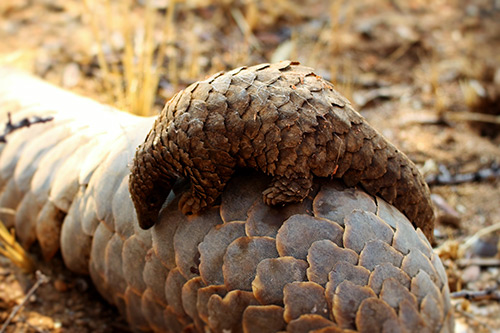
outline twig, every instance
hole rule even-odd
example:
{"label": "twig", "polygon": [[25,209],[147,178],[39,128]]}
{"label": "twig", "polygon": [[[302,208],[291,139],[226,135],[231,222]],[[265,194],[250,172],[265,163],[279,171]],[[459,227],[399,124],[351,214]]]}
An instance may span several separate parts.
{"label": "twig", "polygon": [[467,290],[463,290],[455,292],[452,292],[450,295],[451,298],[464,298],[468,300],[474,301],[487,300],[500,300],[500,291],[497,286],[493,288],[489,288],[485,290],[477,291]]}
{"label": "twig", "polygon": [[8,114],[8,121],[5,127],[4,132],[0,137],[0,143],[6,143],[6,136],[14,131],[24,127],[29,127],[34,124],[40,123],[44,123],[53,120],[53,116],[43,117],[35,116],[30,120],[29,118],[25,118],[20,121],[16,123],[12,123],[10,111]]}
{"label": "twig", "polygon": [[41,272],[36,270],[36,274],[37,280],[25,296],[22,302],[14,308],[9,316],[3,325],[0,330],[0,333],[4,333],[9,324],[29,299],[41,285],[47,283],[49,280],[49,278]]}
{"label": "twig", "polygon": [[457,265],[461,267],[465,267],[473,265],[485,267],[489,267],[500,266],[500,259],[494,258],[463,258],[465,259],[461,259],[457,260]]}

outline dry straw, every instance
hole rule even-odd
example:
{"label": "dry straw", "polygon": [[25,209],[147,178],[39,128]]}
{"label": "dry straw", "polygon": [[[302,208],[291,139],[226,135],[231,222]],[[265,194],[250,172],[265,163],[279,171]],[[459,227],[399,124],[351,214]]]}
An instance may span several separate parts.
{"label": "dry straw", "polygon": [[[4,224],[0,220],[0,254],[9,259],[12,263],[18,267],[24,272],[28,273],[33,271],[35,266],[29,255],[23,248],[16,240],[14,230],[9,231]],[[6,208],[2,208],[2,213],[8,213]],[[12,214],[11,210],[7,210]]]}
{"label": "dry straw", "polygon": [[[125,0],[117,2],[92,0],[84,0],[84,12],[88,18],[92,33],[97,45],[97,59],[102,73],[101,80],[103,91],[108,97],[108,102],[120,108],[132,113],[144,116],[152,115],[160,77],[164,74],[163,65],[166,58],[168,64],[169,76],[174,87],[177,83],[175,51],[167,47],[172,44],[174,33],[174,13],[176,0],[170,0],[164,17],[159,22],[164,24],[160,34],[156,34],[156,30],[159,13],[154,7],[151,0],[145,2],[143,15],[134,16],[134,9],[131,0]],[[117,37],[124,42],[119,45],[112,42]]]}

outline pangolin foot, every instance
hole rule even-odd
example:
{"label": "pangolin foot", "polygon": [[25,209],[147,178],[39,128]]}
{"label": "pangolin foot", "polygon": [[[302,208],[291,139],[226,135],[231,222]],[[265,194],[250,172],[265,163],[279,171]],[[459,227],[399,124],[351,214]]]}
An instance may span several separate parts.
{"label": "pangolin foot", "polygon": [[201,198],[197,192],[190,191],[183,193],[179,201],[179,208],[183,214],[188,215],[192,215],[196,214],[205,209],[208,208],[209,204],[205,198]]}
{"label": "pangolin foot", "polygon": [[292,179],[284,177],[275,176],[270,186],[262,192],[263,196],[263,201],[268,205],[283,205],[289,203],[302,202],[309,193],[312,186],[312,176],[298,177]]}

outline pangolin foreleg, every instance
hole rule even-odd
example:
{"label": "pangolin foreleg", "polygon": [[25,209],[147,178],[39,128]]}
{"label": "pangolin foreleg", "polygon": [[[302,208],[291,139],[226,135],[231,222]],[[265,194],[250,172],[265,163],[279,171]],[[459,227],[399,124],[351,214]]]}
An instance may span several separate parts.
{"label": "pangolin foreleg", "polygon": [[185,214],[190,214],[201,211],[213,205],[214,201],[221,195],[227,183],[230,179],[234,172],[234,159],[229,157],[225,158],[226,164],[216,164],[210,159],[203,159],[194,157],[192,161],[195,167],[190,174],[191,169],[186,169],[185,177],[188,177],[191,181],[191,189],[183,193],[179,201],[179,209]]}
{"label": "pangolin foreleg", "polygon": [[129,190],[138,218],[139,225],[144,229],[148,229],[156,223],[158,217],[158,213],[164,203],[166,196],[172,188],[177,178],[177,174],[172,166],[164,160],[162,154],[170,154],[162,145],[153,143],[154,135],[154,129],[148,135],[145,142],[137,148],[136,157],[132,166],[129,181]]}

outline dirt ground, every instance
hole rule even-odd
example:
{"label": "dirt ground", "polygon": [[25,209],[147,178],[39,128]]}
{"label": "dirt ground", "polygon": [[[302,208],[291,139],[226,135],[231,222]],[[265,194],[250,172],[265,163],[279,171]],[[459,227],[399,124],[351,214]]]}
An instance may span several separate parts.
{"label": "dirt ground", "polygon": [[[453,292],[464,291],[467,296],[454,298],[457,332],[500,332],[500,170],[500,0],[386,0],[341,1],[337,0],[281,0],[277,1],[251,0],[154,0],[146,8],[143,1],[131,1],[131,7],[124,11],[116,4],[123,2],[60,0],[2,0],[0,4],[0,64],[21,67],[53,83],[103,102],[136,111],[136,107],[110,88],[109,80],[126,71],[127,61],[125,56],[132,46],[134,54],[147,54],[148,49],[161,64],[154,71],[159,74],[159,87],[154,93],[152,113],[159,111],[166,100],[183,87],[210,74],[235,67],[285,59],[297,60],[316,69],[316,73],[333,82],[371,123],[415,161],[430,183],[439,218],[435,233],[438,251],[448,271],[450,288]],[[51,280],[38,288],[9,326],[6,332],[98,332],[127,331],[126,322],[100,298],[87,277],[76,276],[64,269],[60,257],[47,264],[39,260],[33,248],[37,267]],[[21,303],[36,280],[35,275],[23,274],[5,258],[0,257],[0,323],[4,322],[15,306]],[[147,28],[144,17],[156,20]],[[109,65],[109,74],[102,68],[102,61]],[[150,42],[142,42],[152,30]],[[129,22],[128,31],[122,22]]]}

